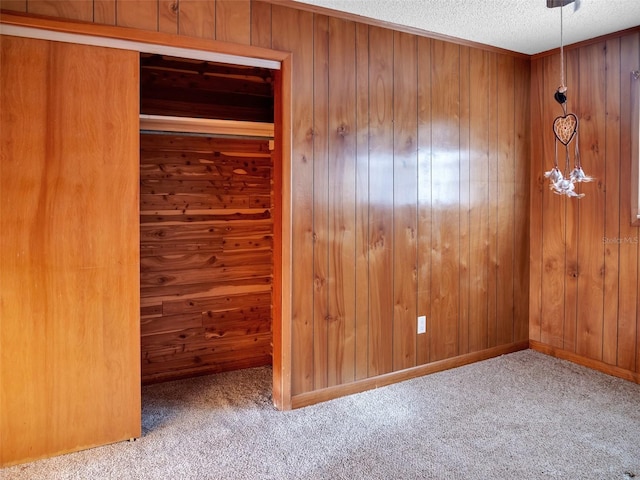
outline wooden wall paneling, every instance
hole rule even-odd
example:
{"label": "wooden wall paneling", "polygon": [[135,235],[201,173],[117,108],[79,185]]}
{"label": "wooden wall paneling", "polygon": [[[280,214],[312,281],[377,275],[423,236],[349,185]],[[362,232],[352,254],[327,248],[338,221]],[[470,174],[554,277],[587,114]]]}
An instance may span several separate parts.
{"label": "wooden wall paneling", "polygon": [[313,253],[314,273],[314,309],[313,313],[314,323],[313,353],[314,357],[314,389],[328,387],[328,335],[329,325],[332,321],[329,310],[329,244],[330,240],[329,213],[329,139],[330,135],[329,126],[329,17],[314,14],[314,39],[313,112],[313,151],[314,155],[313,172],[313,229],[314,249]]}
{"label": "wooden wall paneling", "polygon": [[179,7],[178,16],[178,34],[182,35],[212,39],[215,38],[216,18],[216,4],[214,0],[179,0],[178,7]]}
{"label": "wooden wall paneling", "polygon": [[92,22],[94,19],[94,7],[93,0],[28,0],[27,5],[27,12],[31,14],[44,15],[53,17]]}
{"label": "wooden wall paneling", "polygon": [[[140,436],[140,407],[138,257],[137,190],[138,57],[134,52],[6,36],[1,39],[2,59],[0,101],[3,107],[0,176],[1,265],[0,344],[3,360],[0,378],[3,404],[0,410],[0,462],[3,466]],[[123,103],[113,103],[113,94]]]}
{"label": "wooden wall paneling", "polygon": [[497,254],[497,273],[495,297],[497,302],[496,317],[496,341],[498,345],[514,342],[514,285],[516,274],[514,258],[516,214],[515,209],[515,182],[516,170],[515,147],[515,58],[507,56],[497,56],[497,124],[498,140],[496,182],[497,190],[496,194],[497,232],[496,244]]}
{"label": "wooden wall paneling", "polygon": [[95,23],[109,25],[116,25],[116,0],[93,0],[93,22]]}
{"label": "wooden wall paneling", "polygon": [[604,49],[602,43],[580,48],[579,103],[575,106],[580,116],[580,154],[585,170],[598,179],[590,185],[583,185],[580,190],[586,193],[579,206],[579,222],[577,324],[576,353],[597,360],[602,360],[604,265],[604,246],[602,240],[604,236],[604,209],[605,201],[603,189],[605,174],[605,167],[601,153],[605,151],[604,121],[605,113],[605,64]]}
{"label": "wooden wall paneling", "polygon": [[0,0],[0,9],[18,12],[27,12],[27,0]]}
{"label": "wooden wall paneling", "polygon": [[271,48],[271,44],[272,30],[271,26],[272,18],[272,8],[270,3],[257,0],[252,0],[251,5],[251,45],[267,48]]}
{"label": "wooden wall paneling", "polygon": [[247,45],[251,45],[251,0],[215,0],[216,10],[215,20],[216,24],[216,40]]}
{"label": "wooden wall paneling", "polygon": [[391,286],[393,277],[393,73],[393,31],[376,27],[369,27],[369,70],[370,96],[369,129],[370,133],[369,148],[370,155],[369,186],[369,305],[370,309],[369,324],[369,376],[381,375],[392,371],[393,339],[393,290]]}
{"label": "wooden wall paneling", "polygon": [[179,0],[158,0],[158,31],[163,33],[178,34],[179,32],[178,24],[179,8]]}
{"label": "wooden wall paneling", "polygon": [[394,210],[393,216],[394,248],[393,280],[394,300],[393,331],[393,371],[412,367],[416,365],[417,285],[417,180],[418,176],[417,161],[417,36],[394,32],[394,88],[393,92],[394,106],[394,170],[393,174]]}
{"label": "wooden wall paneling", "polygon": [[489,148],[488,167],[488,238],[487,293],[487,346],[492,347],[496,346],[497,338],[497,326],[498,294],[497,287],[498,249],[498,240],[497,236],[498,228],[498,160],[499,153],[498,148],[498,95],[503,95],[502,91],[498,92],[497,53],[487,52],[490,78],[488,95],[489,103],[488,144]]}
{"label": "wooden wall paneling", "polygon": [[[640,361],[637,357],[640,353],[640,324],[640,311],[639,278],[640,268],[638,264],[640,256],[637,245],[630,243],[620,244],[619,253],[619,265],[618,318],[617,363],[619,367],[634,371],[640,372]],[[620,204],[619,239],[637,239],[640,234],[640,229],[632,226],[629,221],[631,217],[630,205],[631,185],[629,179],[631,175],[631,144],[624,133],[631,131],[631,106],[628,100],[631,90],[631,77],[630,72],[638,67],[640,60],[640,32],[621,37],[620,46],[620,153],[619,167],[620,189]]]}
{"label": "wooden wall paneling", "polygon": [[369,143],[369,28],[366,24],[356,23],[356,125],[355,129],[356,139],[356,172],[355,253],[355,281],[356,285],[355,300],[356,331],[355,346],[355,380],[360,380],[368,377],[368,355],[369,291]]}
{"label": "wooden wall paneling", "polygon": [[[291,395],[313,390],[313,320],[313,291],[314,287],[313,266],[313,214],[313,170],[314,166],[313,141],[313,14],[273,5],[273,48],[292,52],[293,57],[291,77],[295,80],[292,85],[292,130],[291,163],[292,187],[291,196],[293,200],[291,213],[292,231],[292,307],[291,319],[292,329],[291,378]],[[289,25],[299,25],[298,29],[292,29]]]}
{"label": "wooden wall paneling", "polygon": [[602,240],[604,251],[604,283],[603,298],[604,302],[603,323],[603,361],[612,365],[616,365],[617,359],[618,316],[619,266],[619,252],[620,246],[617,242],[611,243],[607,239],[619,238],[620,206],[620,99],[620,39],[616,38],[606,41],[605,58],[606,67],[605,86],[605,139],[604,154],[601,158],[605,163],[604,191],[605,197],[605,220],[604,235]]}
{"label": "wooden wall paneling", "polygon": [[531,126],[531,111],[530,104],[534,94],[531,88],[531,79],[532,73],[530,61],[526,59],[515,59],[514,100],[516,106],[514,115],[515,133],[515,188],[514,201],[515,205],[514,236],[514,342],[526,341],[529,337],[529,308],[530,290],[529,286],[530,260],[530,226],[533,222],[533,217],[530,213],[531,200],[529,191],[531,186],[539,187],[538,181],[542,174],[541,170],[532,176],[530,154],[531,140],[533,133]]}
{"label": "wooden wall paneling", "polygon": [[[157,156],[149,158],[150,170],[144,174],[149,178],[167,178],[168,170],[164,172],[158,168],[157,164],[167,163],[163,152],[177,153],[176,161],[182,164],[176,173],[181,174],[185,173],[184,168],[191,168],[193,173],[203,174],[209,172],[213,176],[222,174],[207,167],[213,160],[218,160],[220,156],[225,157],[241,156],[248,153],[252,158],[252,169],[243,174],[249,176],[259,176],[267,172],[271,154],[266,143],[260,144],[257,148],[254,141],[248,137],[246,142],[239,138],[232,142],[233,148],[228,150],[224,149],[224,143],[220,141],[219,137],[182,134],[178,132],[171,136],[160,135],[154,142],[154,151],[161,150]],[[176,144],[175,136],[182,140],[186,136],[190,136],[192,145],[189,150],[183,152],[181,147]],[[194,119],[196,126],[203,126],[196,120],[205,120],[207,126],[216,125],[221,125],[227,128],[236,122],[225,122],[207,121],[207,119]],[[175,168],[176,162],[164,167],[167,168]],[[189,123],[182,119],[176,123]],[[244,130],[253,131],[252,126]],[[259,137],[264,136],[264,128]],[[239,128],[244,128],[241,122]],[[219,153],[212,154],[212,150]]]}
{"label": "wooden wall paneling", "polygon": [[126,1],[116,1],[116,21],[118,26],[135,28],[145,30],[154,31],[158,31],[158,24],[159,4],[158,0],[126,0]]}
{"label": "wooden wall paneling", "polygon": [[[183,330],[190,329],[201,328],[203,323],[202,313],[196,312],[185,314],[162,316],[162,305],[160,304],[157,309],[151,309],[148,307],[141,308],[141,336],[143,337],[154,334],[179,332]],[[152,313],[149,315],[146,313]]]}
{"label": "wooden wall paneling", "polygon": [[355,381],[355,215],[356,197],[355,193],[356,177],[356,84],[355,55],[355,23],[329,17],[329,166],[329,236],[328,319],[328,382],[330,386]]}
{"label": "wooden wall paneling", "polygon": [[[580,267],[578,261],[578,252],[581,247],[579,240],[580,236],[579,213],[583,203],[564,200],[564,242],[565,248],[564,297],[564,323],[562,327],[563,337],[563,348],[575,352],[577,329],[578,285],[580,277]],[[579,51],[574,49],[567,52],[565,60],[566,78],[567,85],[571,87],[571,93],[568,101],[568,105],[578,105],[580,96],[578,85],[579,69]],[[548,79],[548,91],[547,96],[549,105],[553,105],[554,113],[548,121],[547,125],[557,116],[562,114],[562,110],[552,97],[558,85],[555,79],[559,77],[559,55],[556,59],[557,69],[554,78]],[[550,156],[553,150],[548,150]]]}
{"label": "wooden wall paneling", "polygon": [[459,262],[460,266],[460,278],[459,283],[460,287],[459,336],[459,354],[465,354],[469,352],[470,287],[470,249],[471,241],[470,230],[471,192],[470,133],[472,127],[470,121],[471,80],[470,63],[470,47],[461,46],[460,51],[460,167],[460,256]]}
{"label": "wooden wall paneling", "polygon": [[431,40],[424,37],[418,37],[417,41],[418,57],[418,126],[417,138],[418,148],[418,162],[417,223],[417,314],[427,316],[427,332],[417,336],[416,349],[416,364],[421,365],[428,363],[430,358],[429,348],[430,344],[432,315],[431,314],[431,240],[432,232],[431,211],[432,195],[431,160],[432,156],[431,145],[432,122],[431,107],[431,74],[432,70],[431,59]]}
{"label": "wooden wall paneling", "polygon": [[490,264],[489,251],[489,171],[489,148],[490,100],[491,79],[490,54],[473,48],[470,53],[469,71],[474,83],[470,96],[470,166],[470,203],[471,207],[469,215],[470,243],[469,263],[470,286],[469,313],[470,311],[468,348],[471,353],[488,347],[488,298],[493,292],[488,291],[488,269]]}
{"label": "wooden wall paneling", "polygon": [[178,7],[178,34],[182,35],[212,39],[215,38],[215,21],[216,17],[215,0],[179,0]]}
{"label": "wooden wall paneling", "polygon": [[[420,70],[429,68],[427,89],[420,80],[418,88],[418,162],[416,169],[419,179],[416,195],[416,244],[418,269],[416,314],[428,314],[428,334],[415,340],[415,362],[420,363],[469,351],[467,329],[474,326],[472,268],[485,272],[481,288],[497,293],[500,276],[489,277],[489,268],[501,273],[503,236],[496,228],[503,213],[501,191],[489,183],[489,177],[497,177],[502,143],[512,134],[499,131],[499,97],[497,93],[498,54],[492,56],[494,90],[485,90],[487,112],[493,111],[494,120],[478,130],[470,118],[476,79],[467,68],[471,56],[482,51],[420,37],[417,41],[427,53],[419,55],[417,76],[426,77]],[[402,239],[397,227],[400,221],[393,210],[393,153],[402,147],[393,120],[393,107],[403,101],[394,97],[393,81],[406,80],[394,66],[393,31],[354,23],[353,81],[359,86],[349,99],[355,120],[347,138],[353,141],[353,191],[348,192],[353,203],[353,265],[347,275],[353,275],[354,285],[342,284],[333,276],[334,266],[328,262],[328,288],[336,294],[344,288],[354,288],[354,352],[353,379],[379,375],[393,370],[393,311],[396,305],[392,282],[402,268],[394,265],[394,256],[401,259],[406,250],[393,245]],[[313,336],[319,320],[314,311],[314,288],[319,285],[314,273],[314,208],[321,201],[314,186],[314,171],[323,167],[314,161],[314,147],[320,134],[314,126],[314,113],[322,115],[320,103],[314,102],[314,65],[322,61],[314,56],[313,14],[265,2],[234,1],[201,2],[180,0],[177,22],[179,34],[257,45],[293,52],[292,130],[293,268],[292,323],[294,340],[292,348],[292,385],[294,395],[312,391],[315,379],[329,374],[328,369],[314,364],[314,346],[322,337]],[[145,5],[142,0],[117,3],[118,24],[152,30],[174,28],[169,15],[163,24],[163,8],[171,2],[162,0]],[[480,204],[474,204],[473,137],[487,136],[487,160],[491,148],[493,164],[487,162],[481,175],[486,184],[486,199]],[[174,208],[199,199],[190,193],[178,201],[155,201],[144,204],[149,208]],[[327,183],[327,216],[338,206],[329,194],[333,177],[330,168]],[[325,54],[343,63],[352,50],[342,51],[336,46]],[[486,235],[476,239],[472,221],[475,217],[485,222]],[[485,254],[486,264],[473,258],[472,241]],[[491,307],[497,320],[499,308],[509,308],[497,295]],[[235,194],[222,198],[217,208],[238,201]],[[345,107],[329,95],[326,105],[335,110]],[[494,322],[492,336],[497,340],[505,332]],[[480,337],[488,337],[487,325],[479,327]],[[145,281],[158,282],[159,276],[149,273]],[[364,281],[368,285],[365,302],[360,286]],[[361,91],[365,69],[368,91]],[[199,208],[207,209],[215,205],[201,201]],[[190,13],[204,24],[190,23]],[[341,144],[337,142],[327,144],[327,152]],[[483,296],[487,315],[490,307],[487,295]],[[178,288],[183,276],[167,287]],[[144,286],[149,295],[158,286]],[[367,138],[361,127],[366,117]],[[299,31],[291,31],[290,25],[300,25]],[[342,359],[325,360],[347,365]],[[484,212],[484,216],[472,217],[473,212]],[[365,165],[361,155],[368,148]],[[521,106],[516,106],[516,115],[522,113]],[[405,352],[401,345],[394,353]],[[494,225],[492,237],[488,221]],[[153,200],[145,193],[144,202]],[[207,291],[221,287],[209,285]],[[366,341],[368,348],[358,348]]]}
{"label": "wooden wall paneling", "polygon": [[459,106],[459,89],[460,85],[459,62],[460,46],[436,40],[432,40],[432,219],[434,227],[432,231],[432,283],[431,287],[432,331],[430,351],[432,362],[455,356],[458,350],[459,278]]}
{"label": "wooden wall paneling", "polygon": [[[585,170],[596,177],[596,182],[578,186],[587,195],[579,201],[565,200],[563,233],[565,263],[563,299],[556,308],[564,314],[561,351],[544,341],[535,348],[627,378],[625,372],[637,370],[638,244],[625,246],[625,239],[637,239],[637,229],[629,225],[628,185],[630,155],[628,134],[631,109],[625,95],[630,86],[629,72],[639,61],[638,32],[629,34],[569,50],[566,57],[569,110],[581,115],[581,137],[580,148]],[[532,62],[532,82],[546,84],[551,96],[557,87],[557,73],[543,72],[540,79],[534,72],[546,62],[552,62],[553,58],[540,58]],[[544,246],[557,240],[557,233],[546,227],[538,235],[534,235],[534,216],[531,217],[532,240]],[[532,110],[532,140],[535,144],[536,130],[554,119]],[[541,280],[542,285],[558,279],[556,271],[543,270]],[[533,288],[535,259],[532,252],[531,279]],[[537,301],[532,287],[531,302]],[[532,316],[530,328],[536,327]],[[544,151],[553,151],[550,144]],[[550,299],[542,295],[543,303]],[[532,97],[537,96],[533,87]]]}
{"label": "wooden wall paneling", "polygon": [[543,204],[544,189],[547,188],[544,173],[549,167],[544,165],[549,163],[543,160],[545,156],[542,141],[542,135],[549,130],[543,128],[544,102],[544,60],[533,60],[531,66],[530,104],[531,117],[538,120],[531,122],[531,133],[530,156],[531,163],[529,189],[530,206],[529,227],[530,252],[527,260],[529,264],[529,308],[528,321],[529,339],[536,341],[541,341],[541,332],[543,265],[542,267],[543,219],[544,215]]}
{"label": "wooden wall paneling", "polygon": [[[545,178],[545,188],[543,192],[543,207],[544,211],[542,228],[544,233],[544,238],[542,242],[542,255],[544,278],[542,285],[542,296],[544,300],[541,313],[541,342],[561,348],[563,343],[563,333],[565,314],[565,267],[566,233],[567,224],[566,215],[566,197],[554,194],[548,187],[548,180]],[[550,127],[542,130],[540,141],[543,146],[543,173],[553,168],[554,149],[554,137],[550,128],[555,118],[563,113],[561,108],[553,98],[553,94],[557,88],[560,75],[559,65],[560,61],[559,55],[554,55],[543,59],[543,66],[545,74],[545,81],[542,92],[543,113],[542,124]],[[558,147],[558,154],[559,169],[565,174],[565,159],[564,148]],[[573,88],[574,93],[578,88]],[[574,96],[571,101],[576,101]]]}
{"label": "wooden wall paneling", "polygon": [[[189,374],[217,372],[239,367],[256,366],[272,362],[264,358],[271,353],[264,345],[270,343],[273,261],[273,223],[271,197],[272,161],[266,140],[230,139],[186,136],[179,134],[143,134],[141,138],[140,164],[141,172],[141,239],[140,286],[143,299],[142,324],[151,324],[152,328],[144,328],[142,336],[142,376],[144,382],[179,378]],[[239,204],[242,208],[214,203],[203,204],[196,199],[222,196],[224,192],[249,199]],[[172,197],[193,199],[175,209],[149,209]],[[163,174],[151,180],[147,178],[149,166],[158,168]],[[265,203],[254,204],[250,199],[254,196],[265,197]],[[147,199],[151,197],[164,199],[157,204]],[[250,349],[251,341],[256,341],[256,349]]]}
{"label": "wooden wall paneling", "polygon": [[[179,372],[185,377],[197,375],[216,373],[236,369],[253,367],[268,364],[271,360],[270,334],[261,334],[248,336],[239,341],[235,338],[228,339],[224,338],[212,339],[205,344],[194,341],[190,342],[189,338],[195,338],[199,335],[200,329],[192,333],[185,331],[178,337],[169,336],[157,341],[164,341],[168,344],[172,344],[179,340],[185,345],[185,351],[175,352],[175,347],[163,350],[161,345],[156,346],[143,343],[142,348],[151,353],[144,360],[149,363],[146,367],[148,378],[153,379],[162,379],[161,374],[168,370]],[[143,337],[143,339],[153,339],[160,336],[151,336]],[[193,360],[194,356],[199,360],[196,364]]]}

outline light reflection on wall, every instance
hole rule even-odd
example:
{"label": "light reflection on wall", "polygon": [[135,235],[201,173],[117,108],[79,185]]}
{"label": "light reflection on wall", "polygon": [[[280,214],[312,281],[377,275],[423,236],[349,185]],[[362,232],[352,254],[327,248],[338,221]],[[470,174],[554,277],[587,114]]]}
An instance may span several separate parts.
{"label": "light reflection on wall", "polygon": [[434,206],[450,206],[459,205],[460,201],[460,154],[458,149],[449,149],[439,148],[433,151],[432,160],[432,201]]}

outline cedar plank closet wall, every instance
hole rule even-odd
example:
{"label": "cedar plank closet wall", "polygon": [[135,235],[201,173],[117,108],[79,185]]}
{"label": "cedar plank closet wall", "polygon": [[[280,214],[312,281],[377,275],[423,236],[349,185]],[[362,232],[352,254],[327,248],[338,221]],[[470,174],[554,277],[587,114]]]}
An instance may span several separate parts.
{"label": "cedar plank closet wall", "polygon": [[[293,52],[292,131],[292,319],[292,330],[291,385],[294,407],[322,399],[323,389],[376,378],[381,375],[423,365],[453,365],[526,347],[528,335],[529,116],[530,64],[529,58],[394,31],[267,2],[243,0],[179,1],[152,0],[2,1],[2,7],[34,13],[251,44]],[[416,315],[427,315],[427,334],[416,335]]]}
{"label": "cedar plank closet wall", "polygon": [[[235,138],[142,132],[140,142],[140,216],[141,370],[143,383],[272,364],[272,285],[274,256],[273,187],[273,163],[268,139],[248,138],[236,122]],[[274,111],[273,72],[264,68],[236,66],[141,53],[140,92],[140,114],[272,123]]]}
{"label": "cedar plank closet wall", "polygon": [[551,194],[541,174],[550,168],[553,154],[553,137],[549,133],[553,119],[561,114],[561,109],[551,100],[559,79],[560,54],[538,56],[532,60],[532,158],[530,339],[533,348],[579,362],[640,383],[640,361],[639,228],[630,225],[631,129],[630,72],[640,67],[640,29],[568,49],[566,59],[569,110],[578,114],[580,123],[580,151],[584,169],[596,178],[595,183],[581,185],[580,189],[586,196],[578,202]]}
{"label": "cedar plank closet wall", "polygon": [[141,135],[140,145],[141,181],[140,191],[141,231],[140,261],[142,381],[148,382],[271,364],[271,297],[273,253],[272,186],[272,161],[267,140],[254,140],[146,133]]}

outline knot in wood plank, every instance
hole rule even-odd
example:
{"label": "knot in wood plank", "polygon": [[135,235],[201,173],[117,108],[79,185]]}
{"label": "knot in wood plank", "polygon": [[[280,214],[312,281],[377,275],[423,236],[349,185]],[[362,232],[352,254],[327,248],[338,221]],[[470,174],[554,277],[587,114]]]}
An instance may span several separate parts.
{"label": "knot in wood plank", "polygon": [[350,133],[350,129],[348,125],[344,123],[341,123],[338,127],[336,131],[339,136],[344,137],[346,136]]}

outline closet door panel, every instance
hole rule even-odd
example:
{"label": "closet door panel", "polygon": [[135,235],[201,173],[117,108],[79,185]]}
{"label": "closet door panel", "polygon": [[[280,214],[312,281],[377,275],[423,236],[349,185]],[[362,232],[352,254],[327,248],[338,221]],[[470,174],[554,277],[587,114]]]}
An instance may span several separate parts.
{"label": "closet door panel", "polygon": [[135,437],[140,434],[138,148],[138,56],[135,52],[5,36],[1,40],[0,121],[0,406],[0,465],[9,465]]}

